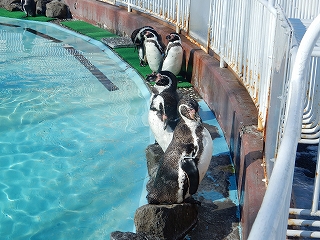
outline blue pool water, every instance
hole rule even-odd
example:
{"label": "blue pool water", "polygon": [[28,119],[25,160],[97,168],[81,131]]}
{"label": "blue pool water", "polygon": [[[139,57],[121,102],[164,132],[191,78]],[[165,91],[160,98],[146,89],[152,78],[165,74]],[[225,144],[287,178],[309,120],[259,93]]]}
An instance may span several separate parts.
{"label": "blue pool water", "polygon": [[58,27],[52,24],[4,18],[0,18],[0,235],[2,239],[108,239],[110,232],[117,230],[124,231],[133,231],[133,215],[139,204],[146,176],[145,148],[150,142],[150,133],[147,120],[149,93],[140,77],[101,43]]}

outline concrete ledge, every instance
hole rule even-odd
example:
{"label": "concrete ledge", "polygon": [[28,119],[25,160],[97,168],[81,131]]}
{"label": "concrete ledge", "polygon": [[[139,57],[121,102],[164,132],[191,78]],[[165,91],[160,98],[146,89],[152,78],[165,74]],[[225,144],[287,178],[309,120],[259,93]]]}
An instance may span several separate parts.
{"label": "concrete ledge", "polygon": [[[265,192],[264,176],[263,157],[263,134],[257,130],[258,120],[258,113],[256,108],[245,88],[240,83],[233,73],[227,68],[220,68],[217,60],[202,50],[196,45],[190,42],[186,37],[182,36],[182,40],[185,53],[185,67],[186,75],[191,81],[195,88],[210,108],[215,114],[224,132],[227,142],[229,146],[236,170],[239,198],[241,205],[241,218],[243,233],[243,239],[246,239],[259,209]],[[175,31],[175,27],[147,15],[135,12],[130,13],[124,8],[93,0],[64,0],[69,7],[73,17],[104,28],[121,36],[130,36],[133,30],[142,26],[151,25],[163,36]]]}

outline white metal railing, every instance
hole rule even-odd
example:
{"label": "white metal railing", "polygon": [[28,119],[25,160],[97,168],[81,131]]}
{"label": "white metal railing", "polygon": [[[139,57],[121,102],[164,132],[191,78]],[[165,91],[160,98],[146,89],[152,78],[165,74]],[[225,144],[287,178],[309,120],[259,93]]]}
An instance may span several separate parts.
{"label": "white metal railing", "polygon": [[[170,23],[176,27],[176,31],[184,30],[187,35],[201,45],[205,51],[211,49],[220,56],[220,66],[224,67],[226,63],[238,76],[250,95],[258,110],[260,128],[264,130],[267,120],[269,128],[265,130],[267,174],[270,178],[267,193],[263,202],[264,206],[259,213],[257,220],[250,235],[251,239],[259,233],[257,239],[284,239],[288,214],[297,142],[315,143],[319,141],[320,130],[319,121],[320,103],[319,85],[320,63],[318,59],[320,51],[314,53],[310,64],[304,69],[298,68],[294,60],[301,58],[301,48],[297,53],[297,46],[301,43],[291,36],[292,26],[286,17],[314,19],[320,11],[320,0],[309,0],[307,5],[304,0],[246,0],[236,1],[214,0],[202,0],[200,5],[198,0],[114,0],[116,4],[127,6],[129,12],[133,9],[146,13]],[[302,71],[310,69],[310,74],[304,82],[299,82],[296,75],[301,77]],[[273,165],[275,156],[276,161],[274,170]],[[304,90],[304,85],[308,85],[308,89]],[[291,81],[287,81],[291,75]]]}
{"label": "white metal railing", "polygon": [[131,11],[132,8],[142,12],[150,14],[154,16],[170,23],[176,26],[177,32],[181,29],[188,31],[189,18],[190,14],[189,10],[190,10],[190,0],[150,0],[152,1],[146,0],[115,0],[115,4],[124,5],[128,7],[128,11]]}
{"label": "white metal railing", "polygon": [[[291,78],[289,85],[288,108],[286,121],[283,136],[275,163],[266,193],[261,207],[254,223],[248,239],[251,240],[260,239],[264,240],[279,239],[285,239],[287,233],[287,228],[291,194],[296,151],[297,144],[300,139],[303,112],[307,85],[306,72],[310,63],[311,55],[313,49],[320,36],[320,14],[311,24],[304,36],[301,42],[297,52]],[[290,231],[288,233],[290,236]]]}
{"label": "white metal railing", "polygon": [[190,0],[186,1],[182,0],[153,0],[149,1],[143,0],[117,0],[116,4],[128,6],[128,10],[135,9],[154,16],[175,25],[177,30],[182,29],[192,38],[202,45],[204,49],[211,49],[220,56],[221,66],[225,66],[225,62],[232,68],[248,91],[258,110],[259,114],[259,127],[263,129],[265,125],[268,106],[269,87],[271,80],[271,73],[272,57],[275,41],[276,10],[274,7],[274,1],[270,0],[249,0],[235,1],[213,0],[202,0],[200,5],[198,1]]}
{"label": "white metal railing", "polygon": [[276,0],[276,1],[283,9],[285,13],[288,18],[309,19],[314,19],[319,13],[320,5],[320,1],[316,1],[312,0],[311,1],[301,0]]}

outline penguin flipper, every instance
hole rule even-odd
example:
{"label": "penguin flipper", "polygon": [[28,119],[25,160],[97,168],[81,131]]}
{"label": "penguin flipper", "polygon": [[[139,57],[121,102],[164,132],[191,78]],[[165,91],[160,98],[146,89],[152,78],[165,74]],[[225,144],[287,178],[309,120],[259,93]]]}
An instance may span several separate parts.
{"label": "penguin flipper", "polygon": [[190,195],[194,194],[197,191],[199,183],[199,172],[197,167],[195,163],[193,158],[187,157],[181,161],[181,167],[182,169],[186,174],[188,178],[189,182],[189,191]]}

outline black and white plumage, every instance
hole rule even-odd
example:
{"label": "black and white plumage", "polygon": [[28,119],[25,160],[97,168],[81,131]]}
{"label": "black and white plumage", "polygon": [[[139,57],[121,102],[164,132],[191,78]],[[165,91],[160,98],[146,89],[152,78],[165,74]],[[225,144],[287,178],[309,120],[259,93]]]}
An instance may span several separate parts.
{"label": "black and white plumage", "polygon": [[154,29],[153,27],[149,26],[145,26],[134,30],[131,35],[131,39],[135,46],[138,51],[138,55],[140,60],[140,66],[145,66],[147,65],[147,61],[145,53],[144,40],[144,35],[145,31],[149,30],[153,31]]}
{"label": "black and white plumage", "polygon": [[178,75],[181,69],[183,60],[183,50],[180,37],[179,34],[175,33],[171,33],[165,37],[168,40],[168,44],[166,48],[162,68],[163,71],[168,70],[166,71],[171,71],[173,74]]}
{"label": "black and white plumage", "polygon": [[150,107],[149,111],[148,118],[149,125],[154,135],[156,142],[159,144],[163,151],[165,151],[172,140],[174,128],[175,128],[177,124],[179,119],[177,110],[177,106],[179,99],[177,91],[177,80],[175,75],[168,71],[160,71],[159,73],[151,75],[154,78],[149,80],[155,80],[155,84],[152,88],[152,92],[150,100]]}
{"label": "black and white plumage", "polygon": [[144,43],[146,58],[149,66],[153,73],[156,73],[160,71],[162,67],[164,51],[164,46],[161,40],[161,37],[156,31],[152,30],[148,30],[144,32]]}
{"label": "black and white plumage", "polygon": [[210,133],[203,125],[200,117],[198,114],[198,103],[193,98],[182,98],[179,102],[178,107],[181,118],[175,129],[172,141],[165,152],[163,158],[160,159],[158,169],[154,177],[150,178],[146,188],[148,192],[147,197],[148,203],[153,204],[168,204],[181,203],[190,196],[196,193],[197,189],[205,174],[209,166],[212,156],[213,148],[212,139]]}
{"label": "black and white plumage", "polygon": [[23,11],[26,13],[26,17],[31,16],[31,17],[35,17],[36,15],[36,4],[34,0],[21,0],[21,3]]}

